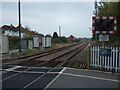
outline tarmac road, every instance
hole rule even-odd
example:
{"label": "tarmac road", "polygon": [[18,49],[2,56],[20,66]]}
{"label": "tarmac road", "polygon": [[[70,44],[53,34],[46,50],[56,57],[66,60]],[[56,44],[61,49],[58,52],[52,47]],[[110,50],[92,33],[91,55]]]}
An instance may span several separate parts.
{"label": "tarmac road", "polygon": [[39,90],[41,90],[45,88],[114,88],[112,89],[117,88],[120,86],[120,82],[119,78],[118,78],[120,74],[118,72],[117,74],[113,73],[104,72],[98,71],[93,70],[81,69],[64,68],[56,68],[52,69],[45,67],[44,68],[40,67],[31,67],[13,66],[2,66],[4,67],[2,71],[2,81],[1,80],[0,82],[2,82],[2,85],[3,90],[7,88],[7,89],[14,88],[18,88],[16,89],[21,90],[31,88],[39,88]]}

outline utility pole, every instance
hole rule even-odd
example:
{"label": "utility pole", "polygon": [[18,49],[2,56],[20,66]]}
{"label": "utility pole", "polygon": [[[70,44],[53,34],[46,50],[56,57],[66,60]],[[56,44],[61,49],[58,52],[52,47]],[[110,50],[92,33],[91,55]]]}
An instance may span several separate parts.
{"label": "utility pole", "polygon": [[[97,18],[98,14],[97,9],[98,8],[97,4],[97,0],[95,0],[95,4],[94,2],[95,6],[95,15]],[[95,40],[97,44],[97,34],[95,34]]]}
{"label": "utility pole", "polygon": [[98,13],[97,8],[98,10],[97,0],[95,0],[95,15],[98,16]]}
{"label": "utility pole", "polygon": [[21,20],[20,7],[20,0],[19,0],[18,5],[19,17],[19,52],[21,52]]}

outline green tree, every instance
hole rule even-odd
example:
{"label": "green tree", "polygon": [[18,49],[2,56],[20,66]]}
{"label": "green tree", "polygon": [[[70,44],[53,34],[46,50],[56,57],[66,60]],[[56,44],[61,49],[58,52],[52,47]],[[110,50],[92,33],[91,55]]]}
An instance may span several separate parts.
{"label": "green tree", "polygon": [[9,36],[9,49],[12,50],[20,48],[19,47],[19,37],[13,37]]}
{"label": "green tree", "polygon": [[54,32],[53,34],[53,38],[58,38],[58,36],[57,32]]}
{"label": "green tree", "polygon": [[63,37],[60,37],[60,38],[63,43],[67,43],[67,39],[64,35]]}
{"label": "green tree", "polygon": [[[120,42],[120,10],[119,12],[120,8],[120,2],[102,2],[98,4],[98,9],[97,7],[98,11],[98,16],[116,16],[117,18],[117,33],[114,35],[110,35],[110,41],[111,43],[119,41],[117,42]],[[93,37],[94,39],[94,36]]]}
{"label": "green tree", "polygon": [[58,37],[58,36],[57,32],[54,32],[53,35],[52,42],[55,43],[67,43],[67,39],[64,35],[63,37]]}
{"label": "green tree", "polygon": [[25,27],[23,30],[24,34],[25,35],[23,35],[25,39],[32,40],[33,39],[34,33],[31,31],[29,27]]}

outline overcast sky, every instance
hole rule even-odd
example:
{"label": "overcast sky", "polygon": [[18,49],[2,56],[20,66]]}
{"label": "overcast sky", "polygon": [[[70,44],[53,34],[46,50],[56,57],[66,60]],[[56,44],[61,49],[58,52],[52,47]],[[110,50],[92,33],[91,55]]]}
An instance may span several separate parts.
{"label": "overcast sky", "polygon": [[[36,31],[46,35],[47,34],[53,34],[53,32],[57,32],[58,34],[58,27],[61,26],[62,36],[66,36],[67,37],[71,35],[73,35],[76,37],[88,37],[88,38],[92,36],[92,32],[90,31],[89,27],[91,27],[91,18],[93,15],[94,6],[94,2],[22,2],[21,5],[21,22],[23,27],[29,27],[32,31]],[[8,25],[12,24],[15,26],[19,25],[18,24],[18,6],[17,8],[18,3],[16,2],[6,2],[2,3],[2,25]]]}

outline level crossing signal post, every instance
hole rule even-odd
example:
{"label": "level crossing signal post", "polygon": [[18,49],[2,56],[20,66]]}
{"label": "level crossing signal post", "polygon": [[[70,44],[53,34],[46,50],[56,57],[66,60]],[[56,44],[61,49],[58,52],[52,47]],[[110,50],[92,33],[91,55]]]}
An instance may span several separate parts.
{"label": "level crossing signal post", "polygon": [[99,41],[102,42],[102,47],[104,47],[104,42],[109,41],[109,35],[111,34],[115,34],[116,32],[116,16],[93,16],[92,19],[92,33],[95,34],[99,34]]}
{"label": "level crossing signal post", "polygon": [[[105,49],[104,50],[105,44],[103,43],[109,41],[109,35],[111,34],[115,34],[116,32],[116,16],[93,16],[92,19],[92,32],[95,36],[96,35],[98,34],[99,36],[99,40],[102,44],[102,48],[100,50],[99,55],[103,57],[101,58],[104,58],[104,56],[109,57],[110,57],[111,53],[111,52],[110,48],[109,50]],[[102,66],[103,64],[103,60],[102,61]],[[103,69],[103,65],[102,68],[100,69]]]}

